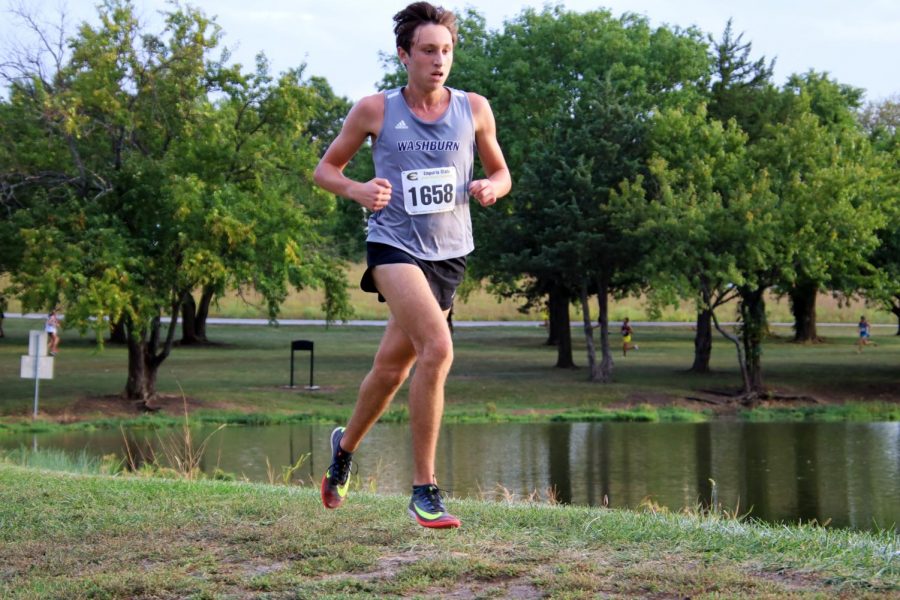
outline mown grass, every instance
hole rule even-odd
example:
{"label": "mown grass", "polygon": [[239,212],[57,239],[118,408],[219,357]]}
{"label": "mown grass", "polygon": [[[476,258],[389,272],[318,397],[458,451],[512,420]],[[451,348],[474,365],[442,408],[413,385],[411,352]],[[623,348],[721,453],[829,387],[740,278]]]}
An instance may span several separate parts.
{"label": "mown grass", "polygon": [[406,497],[353,493],[341,510],[325,511],[314,488],[211,481],[183,481],[58,473],[0,464],[0,595],[5,598],[252,598],[445,597],[582,598],[615,597],[772,598],[883,597],[899,592],[897,538],[893,532],[858,533],[807,526],[775,526],[700,514],[676,514],[452,499],[449,506],[464,521],[461,530],[430,531],[419,528],[406,516]]}
{"label": "mown grass", "polygon": [[[715,340],[711,375],[687,373],[693,357],[692,332],[686,328],[639,328],[635,336],[642,348],[624,358],[615,353],[614,382],[607,384],[588,383],[582,336],[574,329],[576,369],[555,369],[556,349],[544,345],[546,331],[533,327],[457,328],[455,335],[456,358],[447,386],[446,421],[527,421],[557,419],[680,420],[707,419],[709,404],[687,399],[679,409],[665,407],[667,399],[737,391],[740,380],[732,346],[719,339]],[[132,415],[129,424],[154,428],[180,423],[182,396],[186,397],[193,421],[259,424],[303,420],[344,422],[355,402],[359,383],[369,368],[383,329],[378,327],[212,326],[209,332],[214,346],[177,347],[159,370],[158,389],[175,407],[167,416]],[[900,363],[900,336],[876,335],[879,346],[856,354],[854,328],[828,328],[826,343],[809,346],[791,343],[785,331],[765,343],[763,360],[765,381],[776,393],[821,398],[821,404],[746,415],[751,419],[898,420],[898,367]],[[131,406],[118,398],[126,385],[127,359],[125,348],[110,346],[98,351],[92,339],[67,330],[55,366],[55,379],[40,382],[41,417],[33,424],[30,419],[34,390],[33,380],[19,379],[19,357],[27,351],[27,333],[35,322],[22,319],[6,319],[7,337],[0,340],[0,429],[42,431],[61,423],[88,420],[93,427],[118,426],[124,410],[111,415],[109,406]],[[308,353],[296,353],[295,389],[288,389],[291,340],[308,339],[315,342],[315,382],[322,389],[312,392],[303,389],[308,380]],[[407,416],[403,389],[385,420],[404,421]]]}
{"label": "mown grass", "polygon": [[[341,511],[324,511],[315,489],[212,481],[165,481],[140,477],[84,475],[118,471],[112,461],[23,450],[4,459],[27,467],[0,465],[0,598],[506,597],[523,598],[739,597],[757,598],[882,597],[898,594],[896,532],[861,533],[805,526],[773,526],[701,514],[670,514],[649,504],[643,512],[453,500],[450,507],[465,521],[461,531],[433,532],[419,529],[404,516],[407,498],[355,493]],[[705,412],[651,404],[657,398],[737,389],[738,375],[731,347],[716,339],[712,376],[686,373],[692,357],[692,332],[686,329],[642,328],[636,333],[642,350],[623,359],[617,355],[615,381],[605,386],[586,382],[586,369],[554,369],[555,349],[543,345],[545,330],[535,327],[456,330],[456,360],[447,389],[447,420],[690,420],[709,417]],[[180,406],[185,395],[193,422],[274,423],[295,420],[345,421],[382,332],[380,328],[211,326],[212,346],[176,349],[160,371],[159,390]],[[785,336],[767,341],[764,358],[767,383],[783,393],[818,396],[837,403],[747,413],[747,419],[896,420],[900,338],[878,335],[879,346],[856,355],[853,328],[827,330],[827,343],[813,346],[790,344]],[[121,347],[97,351],[91,340],[67,330],[53,381],[41,382],[41,418],[29,420],[34,382],[18,379],[18,356],[25,353],[30,322],[11,318],[5,324],[9,337],[0,341],[0,430],[119,426],[122,421],[103,412],[124,387],[127,357]],[[316,392],[287,389],[290,340],[310,339],[316,342]],[[168,427],[184,423],[178,412],[134,417],[127,422],[138,427]],[[404,390],[386,420],[406,420]],[[296,382],[306,384],[307,355],[298,354]],[[576,362],[584,365],[583,346],[576,329]],[[82,475],[51,473],[41,469],[76,471]],[[619,408],[619,403],[636,399],[635,408]]]}

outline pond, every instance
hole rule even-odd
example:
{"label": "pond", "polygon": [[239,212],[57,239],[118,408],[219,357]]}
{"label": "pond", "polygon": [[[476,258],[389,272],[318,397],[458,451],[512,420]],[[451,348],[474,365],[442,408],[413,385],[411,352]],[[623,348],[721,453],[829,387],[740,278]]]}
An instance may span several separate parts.
{"label": "pond", "polygon": [[[815,521],[858,529],[889,528],[900,521],[900,423],[764,423],[712,422],[699,424],[596,423],[495,424],[450,424],[443,426],[438,451],[438,482],[458,497],[534,499],[546,501],[550,496],[563,503],[635,508],[647,502],[674,510],[708,504],[715,493],[722,508],[771,522]],[[259,427],[229,427],[214,433],[215,427],[192,430],[195,445],[210,437],[200,467],[208,473],[217,468],[254,481],[281,480],[282,468],[307,455],[292,479],[307,485],[317,485],[329,462],[328,441],[331,425],[295,424]],[[412,468],[408,425],[378,424],[355,455],[360,485],[382,493],[408,493]],[[121,431],[95,431],[0,437],[0,448],[39,447],[100,455],[114,453],[125,457],[126,445]],[[151,446],[159,457],[180,438],[180,430],[130,431],[128,447],[137,459],[149,456]]]}

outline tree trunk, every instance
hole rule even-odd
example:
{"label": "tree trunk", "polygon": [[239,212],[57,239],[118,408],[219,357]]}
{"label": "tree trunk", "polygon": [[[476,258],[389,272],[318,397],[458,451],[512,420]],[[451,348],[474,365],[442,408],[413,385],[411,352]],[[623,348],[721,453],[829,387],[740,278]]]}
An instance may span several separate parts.
{"label": "tree trunk", "polygon": [[551,293],[551,298],[556,298],[551,304],[551,321],[556,321],[557,332],[558,340],[556,345],[558,350],[556,368],[575,368],[573,357],[571,330],[571,326],[568,307],[569,307],[569,298],[564,287],[558,284],[554,284]]}
{"label": "tree trunk", "polygon": [[143,339],[144,335],[130,337],[128,344],[128,377],[125,394],[127,400],[138,401],[144,405],[155,398],[156,394],[155,388],[158,366],[155,362],[153,354],[149,347],[148,342]]}
{"label": "tree trunk", "polygon": [[694,342],[695,351],[694,356],[694,361],[690,371],[698,373],[709,373],[712,347],[712,310],[708,309],[704,309],[697,312],[696,331]]}
{"label": "tree trunk", "polygon": [[182,336],[180,342],[183,345],[191,345],[199,343],[201,340],[198,339],[196,331],[196,302],[191,294],[187,294],[182,305]]}
{"label": "tree trunk", "polygon": [[215,295],[216,288],[209,286],[204,286],[201,296],[195,320],[195,333],[198,338],[204,342],[208,342],[207,331],[207,321],[211,302]]}
{"label": "tree trunk", "polygon": [[789,293],[792,314],[794,318],[795,342],[815,342],[819,341],[816,328],[816,303],[819,285],[815,282],[804,281],[792,287]]}
{"label": "tree trunk", "polygon": [[128,337],[125,325],[125,318],[123,316],[113,324],[108,341],[108,343],[124,345],[128,343]]}
{"label": "tree trunk", "polygon": [[735,345],[739,367],[741,372],[742,382],[742,390],[745,396],[751,394],[751,386],[750,379],[741,341],[738,337],[728,334],[721,326],[713,310],[711,311],[711,315],[715,328],[724,337],[730,341]]}
{"label": "tree trunk", "polygon": [[891,308],[892,313],[897,317],[898,321],[898,329],[896,335],[900,336],[900,296],[895,296],[895,302],[892,303]]}
{"label": "tree trunk", "polygon": [[553,285],[548,293],[547,316],[548,314],[547,322],[548,337],[546,343],[549,346],[555,346],[559,344],[560,336],[560,323],[563,318],[562,312],[568,315],[568,300],[559,286]]}
{"label": "tree trunk", "polygon": [[766,326],[765,303],[763,295],[766,288],[761,287],[756,289],[742,288],[741,293],[740,310],[742,321],[741,331],[750,385],[751,393],[760,393],[764,391],[761,366],[762,342]]}
{"label": "tree trunk", "polygon": [[590,313],[588,288],[586,280],[582,286],[580,297],[582,309],[583,325],[589,369],[588,381],[595,382],[600,380],[599,366],[596,359],[596,353],[594,344],[593,329]]}
{"label": "tree trunk", "polygon": [[612,381],[613,369],[614,365],[609,343],[609,319],[608,298],[609,288],[608,283],[605,277],[601,277],[598,282],[598,321],[600,330],[601,360],[599,368],[599,381],[607,383]]}
{"label": "tree trunk", "polygon": [[212,298],[214,297],[215,288],[205,285],[198,305],[191,294],[186,294],[182,307],[182,332],[181,345],[189,345],[209,342],[206,333],[206,323]]}
{"label": "tree trunk", "polygon": [[161,320],[159,316],[155,317],[148,328],[137,328],[127,318],[125,324],[128,340],[128,376],[125,392],[125,399],[132,401],[137,401],[143,408],[147,408],[147,403],[156,397],[156,382],[158,369],[171,352],[179,313],[187,292],[179,295],[175,295],[170,307],[171,317],[165,340],[160,345]]}

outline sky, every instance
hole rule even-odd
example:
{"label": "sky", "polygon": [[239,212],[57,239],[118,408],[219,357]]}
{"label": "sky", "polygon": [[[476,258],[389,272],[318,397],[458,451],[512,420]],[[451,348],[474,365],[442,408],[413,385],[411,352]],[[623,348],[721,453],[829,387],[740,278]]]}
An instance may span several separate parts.
{"label": "sky", "polygon": [[[900,0],[642,0],[563,0],[554,2],[578,13],[605,7],[616,16],[628,11],[646,16],[653,25],[695,26],[719,39],[728,19],[733,18],[734,30],[753,44],[752,57],[775,58],[775,82],[782,85],[789,75],[810,70],[825,71],[840,82],[866,89],[866,101],[879,101],[900,93]],[[224,31],[224,44],[230,48],[235,61],[251,67],[258,52],[265,52],[274,74],[306,63],[306,74],[326,77],[335,92],[354,101],[374,92],[383,72],[379,52],[395,53],[391,17],[407,3],[378,0],[194,0],[188,3],[213,16]],[[71,32],[80,21],[97,22],[95,2],[91,0],[0,0],[4,12],[13,6],[25,4],[45,20],[58,23],[60,7],[65,7]],[[451,9],[474,8],[486,18],[489,29],[499,30],[525,8],[543,9],[547,2],[527,0],[431,1]],[[169,7],[167,0],[132,0],[139,16],[157,31],[161,22],[158,12]],[[0,49],[7,49],[15,40],[28,41],[9,11],[0,16]]]}

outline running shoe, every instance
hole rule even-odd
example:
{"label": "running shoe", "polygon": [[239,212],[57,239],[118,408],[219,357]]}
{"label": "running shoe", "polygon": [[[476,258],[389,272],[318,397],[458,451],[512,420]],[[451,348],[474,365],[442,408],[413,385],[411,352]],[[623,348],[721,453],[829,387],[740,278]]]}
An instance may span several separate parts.
{"label": "running shoe", "polygon": [[460,520],[448,512],[443,504],[441,492],[437,486],[433,484],[418,486],[413,486],[413,491],[408,510],[409,514],[421,526],[429,528],[455,528],[460,527]]}
{"label": "running shoe", "polygon": [[321,490],[322,502],[326,508],[333,509],[341,505],[348,492],[352,453],[344,451],[339,445],[345,431],[345,427],[336,427],[331,434],[332,462],[322,479]]}

